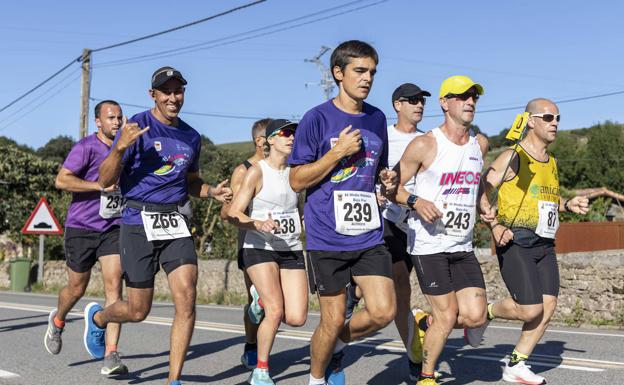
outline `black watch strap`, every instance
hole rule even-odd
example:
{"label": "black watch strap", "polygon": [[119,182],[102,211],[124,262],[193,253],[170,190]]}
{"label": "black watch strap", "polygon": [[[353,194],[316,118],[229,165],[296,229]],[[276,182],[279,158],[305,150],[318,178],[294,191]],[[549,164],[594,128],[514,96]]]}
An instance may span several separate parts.
{"label": "black watch strap", "polygon": [[407,206],[411,209],[415,209],[415,204],[419,197],[413,194],[410,194],[408,198],[407,199]]}

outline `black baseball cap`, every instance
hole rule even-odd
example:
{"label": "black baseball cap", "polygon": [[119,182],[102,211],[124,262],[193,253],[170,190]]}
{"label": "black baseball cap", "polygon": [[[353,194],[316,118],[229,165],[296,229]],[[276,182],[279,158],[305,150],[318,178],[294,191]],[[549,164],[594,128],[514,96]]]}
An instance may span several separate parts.
{"label": "black baseball cap", "polygon": [[275,119],[270,122],[266,128],[266,132],[265,135],[267,138],[273,134],[279,131],[279,130],[287,128],[292,130],[296,130],[298,124],[288,120],[284,119]]}
{"label": "black baseball cap", "polygon": [[151,80],[152,89],[155,89],[159,87],[169,80],[172,79],[176,79],[180,81],[185,86],[187,82],[179,71],[172,67],[166,66],[158,69],[153,73]]}
{"label": "black baseball cap", "polygon": [[411,83],[405,83],[396,88],[392,95],[392,103],[401,98],[408,98],[422,95],[428,97],[432,95],[429,92],[422,89],[416,85]]}

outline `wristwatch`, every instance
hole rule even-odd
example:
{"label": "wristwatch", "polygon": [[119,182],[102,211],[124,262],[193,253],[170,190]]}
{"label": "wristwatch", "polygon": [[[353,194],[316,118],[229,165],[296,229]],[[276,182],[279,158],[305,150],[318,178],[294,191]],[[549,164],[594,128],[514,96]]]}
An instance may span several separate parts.
{"label": "wristwatch", "polygon": [[406,202],[408,207],[412,209],[415,209],[415,205],[416,201],[420,198],[416,195],[412,194],[410,194]]}

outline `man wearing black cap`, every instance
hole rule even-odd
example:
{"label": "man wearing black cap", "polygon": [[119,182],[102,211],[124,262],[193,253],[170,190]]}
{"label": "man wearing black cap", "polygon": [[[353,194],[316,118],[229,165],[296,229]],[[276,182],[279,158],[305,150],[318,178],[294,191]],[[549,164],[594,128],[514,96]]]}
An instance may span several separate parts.
{"label": "man wearing black cap", "polygon": [[109,154],[100,167],[99,183],[103,186],[110,186],[118,181],[123,195],[127,202],[122,217],[120,241],[121,264],[127,288],[127,301],[117,301],[104,309],[94,301],[85,308],[85,346],[90,353],[101,349],[106,325],[110,322],[141,322],[149,314],[153,297],[155,276],[161,264],[166,273],[175,308],[175,314],[171,331],[168,381],[169,385],[178,385],[184,360],[194,327],[197,272],[197,257],[193,241],[187,226],[191,213],[189,194],[201,198],[212,197],[222,202],[231,199],[231,191],[224,181],[215,187],[204,183],[199,172],[199,158],[201,142],[200,134],[178,117],[183,104],[186,81],[179,71],[171,67],[162,67],[153,73],[149,93],[155,104],[153,108],[135,115],[126,124],[126,119],[112,146]]}

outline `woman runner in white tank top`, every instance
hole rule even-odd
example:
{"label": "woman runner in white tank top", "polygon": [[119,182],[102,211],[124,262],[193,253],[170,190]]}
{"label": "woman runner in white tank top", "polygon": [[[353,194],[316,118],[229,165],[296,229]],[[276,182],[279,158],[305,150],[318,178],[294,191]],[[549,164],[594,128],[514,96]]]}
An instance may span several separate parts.
{"label": "woman runner in white tank top", "polygon": [[[249,315],[252,322],[260,323],[257,334],[258,356],[257,365],[249,379],[249,384],[274,384],[269,375],[268,364],[269,354],[279,326],[282,321],[291,326],[301,326],[306,322],[308,300],[307,281],[301,239],[301,220],[298,207],[298,194],[293,191],[289,183],[290,168],[286,162],[292,148],[296,124],[285,120],[280,119],[271,121],[266,130],[267,144],[270,148],[268,157],[260,161],[249,169],[239,190],[235,196],[228,214],[232,222],[246,231],[243,247],[243,264],[253,284],[251,291],[254,300],[249,309]],[[249,215],[245,215],[245,209],[249,206]]]}

